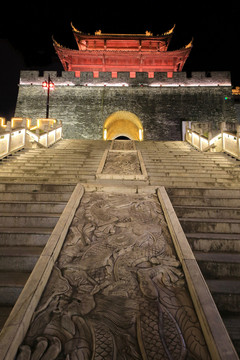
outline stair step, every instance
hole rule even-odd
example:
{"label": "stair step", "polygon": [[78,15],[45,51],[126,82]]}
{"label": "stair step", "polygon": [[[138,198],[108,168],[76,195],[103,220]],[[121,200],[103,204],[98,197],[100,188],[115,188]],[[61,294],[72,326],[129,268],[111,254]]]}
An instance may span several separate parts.
{"label": "stair step", "polygon": [[1,192],[0,195],[1,201],[26,201],[47,202],[66,202],[68,201],[70,197],[72,192],[53,192],[55,191],[49,192],[27,192],[21,191],[23,192],[17,192],[7,191],[5,192]]}
{"label": "stair step", "polygon": [[222,252],[235,253],[240,252],[240,234],[235,234],[215,233],[186,233],[186,236],[191,247],[193,251],[214,252]]}
{"label": "stair step", "polygon": [[38,183],[34,184],[20,183],[11,183],[7,182],[9,183],[0,183],[0,187],[1,191],[10,191],[15,193],[20,192],[31,192],[35,193],[44,192],[50,193],[53,192],[61,194],[63,192],[68,192],[69,194],[73,192],[74,188],[74,186],[73,185],[55,184],[46,184]]}
{"label": "stair step", "polygon": [[[230,335],[232,339],[237,340],[240,342],[240,315],[239,313],[234,315],[232,314],[226,314],[226,313],[222,315],[222,316],[224,323],[227,328]],[[240,346],[240,343],[239,344]]]}
{"label": "stair step", "polygon": [[179,205],[175,205],[174,208],[178,217],[183,218],[194,218],[192,217],[201,218],[206,218],[210,219],[214,218],[223,219],[234,219],[239,220],[240,218],[240,206],[239,208],[235,207],[217,207],[201,206],[185,205],[183,206]]}
{"label": "stair step", "polygon": [[195,188],[188,189],[187,187],[183,187],[181,188],[176,188],[168,189],[167,191],[170,198],[173,196],[184,196],[191,197],[195,196],[207,198],[218,198],[216,199],[224,198],[233,199],[237,198],[240,199],[240,188],[236,189],[226,189],[206,188],[193,189]]}
{"label": "stair step", "polygon": [[50,228],[45,229],[40,228],[37,232],[35,228],[29,228],[27,233],[26,228],[1,228],[0,231],[0,246],[39,246],[44,247],[46,244],[52,231],[52,229]]}
{"label": "stair step", "polygon": [[178,181],[174,181],[170,178],[166,179],[166,178],[161,179],[157,178],[153,179],[150,177],[149,179],[150,185],[163,186],[164,186],[168,189],[169,188],[182,188],[182,186],[186,186],[188,189],[191,188],[201,188],[207,186],[213,186],[217,187],[218,186],[222,188],[222,184],[216,184],[216,182],[213,178],[212,182],[197,181],[199,180],[197,179],[195,179],[195,181],[187,179],[183,179],[180,177],[179,176]]}
{"label": "stair step", "polygon": [[65,180],[66,181],[70,183],[76,183],[80,180],[86,180],[91,179],[91,180],[95,179],[95,171],[91,173],[93,174],[88,173],[90,174],[62,175],[60,176],[56,174],[54,176],[50,174],[47,174],[44,176],[37,174],[23,174],[16,174],[16,173],[9,176],[1,176],[0,174],[0,181],[9,181],[9,177],[13,181],[17,181],[34,182],[38,181],[46,182],[50,182],[54,183],[55,182],[63,184]]}
{"label": "stair step", "polygon": [[42,247],[31,246],[8,246],[6,247],[0,247],[0,271],[19,271],[28,272],[32,271],[43,249]]}
{"label": "stair step", "polygon": [[219,279],[217,280],[213,279],[215,280],[207,280],[208,287],[211,292],[219,311],[240,312],[240,279],[238,280],[225,280]]}
{"label": "stair step", "polygon": [[0,201],[0,212],[3,213],[11,212],[16,213],[17,211],[21,213],[29,212],[34,213],[62,213],[65,207],[67,202],[28,202],[24,201],[20,202],[16,201]]}
{"label": "stair step", "polygon": [[1,331],[8,317],[9,316],[12,309],[12,305],[0,305],[0,331]]}
{"label": "stair step", "polygon": [[195,181],[199,182],[200,181],[206,183],[210,183],[214,184],[216,180],[213,178],[207,176],[201,177],[200,176],[197,180],[196,177],[191,175],[187,176],[183,176],[181,177],[180,175],[176,177],[177,176],[165,176],[152,174],[148,172],[148,176],[149,176],[151,180],[155,180],[166,181],[170,180],[174,182],[179,182],[180,178],[182,181],[197,182]]}
{"label": "stair step", "polygon": [[227,314],[224,312],[225,313],[221,314],[225,325],[235,348],[239,356],[240,354],[240,313],[232,314]]}
{"label": "stair step", "polygon": [[236,279],[240,278],[240,254],[226,253],[206,253],[198,251],[195,251],[194,254],[202,272],[205,278],[210,279],[228,279],[226,278]]}
{"label": "stair step", "polygon": [[9,227],[7,226],[16,227],[38,227],[40,226],[53,228],[56,224],[61,214],[49,213],[35,213],[31,212],[33,213],[1,213],[0,216],[0,233],[1,231],[1,227]]}
{"label": "stair step", "polygon": [[20,227],[1,227],[1,229],[0,233],[3,234],[43,234],[48,235],[46,234],[51,234],[52,230],[51,228],[47,227],[24,227],[26,228]]}
{"label": "stair step", "polygon": [[198,233],[199,232],[203,233],[204,232],[211,233],[209,232],[220,233],[240,233],[240,220],[236,219],[219,219],[215,218],[211,219],[207,218],[180,218],[179,216],[179,220],[183,228],[184,232]]}
{"label": "stair step", "polygon": [[240,198],[229,198],[223,197],[219,198],[213,197],[215,198],[207,197],[207,198],[200,196],[171,196],[170,198],[174,208],[177,206],[186,206],[184,205],[191,206],[203,206],[220,207],[224,207],[222,208],[228,207],[233,208],[231,207],[240,208]]}
{"label": "stair step", "polygon": [[30,274],[30,272],[19,272],[11,271],[13,272],[8,272],[2,271],[4,272],[0,272],[0,305],[6,305],[6,304],[10,305],[14,305],[24,286]]}

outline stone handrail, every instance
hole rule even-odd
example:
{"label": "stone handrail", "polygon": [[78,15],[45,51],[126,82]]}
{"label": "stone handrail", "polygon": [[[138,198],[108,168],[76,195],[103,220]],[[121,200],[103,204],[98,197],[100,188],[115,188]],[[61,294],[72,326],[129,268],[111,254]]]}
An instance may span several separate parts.
{"label": "stone handrail", "polygon": [[24,128],[19,128],[14,130],[10,129],[8,129],[3,133],[0,132],[0,159],[1,159],[7,156],[15,151],[17,151],[21,149],[25,146],[26,140],[26,129]]}
{"label": "stone handrail", "polygon": [[27,147],[27,139],[30,140],[30,143],[35,141],[39,144],[44,147],[49,147],[62,138],[62,124],[60,121],[58,124],[56,119],[36,119],[37,125],[35,126],[31,126],[31,119],[25,118],[12,118],[11,121],[6,122],[5,118],[0,118],[0,159],[5,157],[16,151],[20,150],[25,147]]}
{"label": "stone handrail", "polygon": [[234,157],[240,161],[240,127],[238,124],[236,134],[226,131],[224,123],[221,123],[221,130],[218,134],[213,137],[210,131],[207,137],[201,134],[197,131],[191,129],[191,128],[187,127],[186,131],[185,140],[198,150],[204,152],[208,151],[217,152],[224,152]]}
{"label": "stone handrail", "polygon": [[47,148],[48,147],[52,145],[56,142],[60,140],[62,137],[62,125],[58,125],[53,129],[47,130],[42,134],[40,134],[38,129],[34,132],[30,130],[26,130],[27,134],[29,135],[32,140]]}

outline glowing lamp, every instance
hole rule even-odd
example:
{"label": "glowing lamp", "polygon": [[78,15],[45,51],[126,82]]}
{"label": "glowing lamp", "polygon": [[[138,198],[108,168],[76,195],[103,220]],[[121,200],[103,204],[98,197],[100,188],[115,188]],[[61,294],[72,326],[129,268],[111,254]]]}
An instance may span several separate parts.
{"label": "glowing lamp", "polygon": [[45,82],[42,82],[42,87],[46,89],[48,88],[48,84],[47,81],[43,81]]}
{"label": "glowing lamp", "polygon": [[48,81],[43,81],[42,83],[42,87],[45,89],[54,90],[55,87],[53,82],[50,80],[51,81],[46,82]]}
{"label": "glowing lamp", "polygon": [[54,87],[54,83],[50,82],[49,84],[49,88],[50,90],[54,90],[55,86]]}
{"label": "glowing lamp", "polygon": [[107,140],[107,129],[105,127],[103,135],[104,140]]}
{"label": "glowing lamp", "polygon": [[143,139],[143,129],[139,129],[139,140],[142,141]]}

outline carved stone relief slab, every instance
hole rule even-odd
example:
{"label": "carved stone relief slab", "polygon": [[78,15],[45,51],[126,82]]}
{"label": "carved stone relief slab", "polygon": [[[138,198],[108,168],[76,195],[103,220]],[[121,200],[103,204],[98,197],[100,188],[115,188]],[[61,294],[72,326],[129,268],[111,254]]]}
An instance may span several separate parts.
{"label": "carved stone relief slab", "polygon": [[112,179],[145,180],[148,178],[141,152],[135,149],[135,145],[133,141],[127,141],[116,140],[112,141],[110,150],[106,150],[100,163],[99,167],[97,171],[96,178],[101,179]]}
{"label": "carved stone relief slab", "polygon": [[108,154],[102,173],[103,174],[131,174],[129,175],[138,174],[142,174],[140,165],[138,157],[137,151],[131,152],[133,151],[119,151],[115,152],[111,151]]}
{"label": "carved stone relief slab", "polygon": [[166,360],[200,359],[205,360],[210,359],[203,335],[189,295],[180,263],[177,258],[162,210],[156,196],[135,194],[130,195],[102,193],[85,193],[73,221],[60,254],[45,290],[32,319],[29,329],[16,358],[18,360],[64,360],[137,359],[135,360],[160,359]]}

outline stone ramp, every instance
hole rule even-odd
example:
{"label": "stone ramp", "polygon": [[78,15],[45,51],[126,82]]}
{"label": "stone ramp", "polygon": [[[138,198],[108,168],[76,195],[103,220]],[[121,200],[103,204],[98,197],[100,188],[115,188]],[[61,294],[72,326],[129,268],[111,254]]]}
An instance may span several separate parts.
{"label": "stone ramp", "polygon": [[[237,359],[236,355],[203,279],[189,248],[183,234],[178,238],[174,237],[179,231],[175,220],[170,220],[169,215],[172,211],[166,201],[166,193],[161,189],[161,200],[165,205],[164,213],[156,194],[138,194],[133,192],[126,197],[123,187],[121,192],[82,192],[79,184],[75,190],[41,257],[13,311],[2,335],[10,331],[8,339],[8,354],[15,355],[19,345],[18,359],[37,356],[56,358],[64,356],[76,356],[88,359],[97,358],[113,358],[126,352],[128,358],[134,359],[155,358],[168,359],[173,358],[218,359]],[[17,310],[19,324],[28,330],[25,338],[13,315]],[[28,291],[35,294],[34,307],[27,304],[29,300]],[[47,257],[52,269],[51,275],[46,276],[45,272]],[[41,297],[36,281],[45,289]],[[66,224],[67,214],[71,214],[67,231]],[[7,350],[1,341],[2,353]],[[64,226],[64,238],[60,235]],[[194,265],[194,272],[188,270]],[[11,327],[11,317],[15,324]],[[30,314],[35,310],[32,320]],[[200,279],[195,282],[196,275]],[[13,329],[17,335],[13,337]],[[175,247],[172,241],[173,233]],[[21,303],[25,298],[27,303]],[[207,301],[206,308],[203,301]],[[52,263],[53,257],[56,262]]]}

